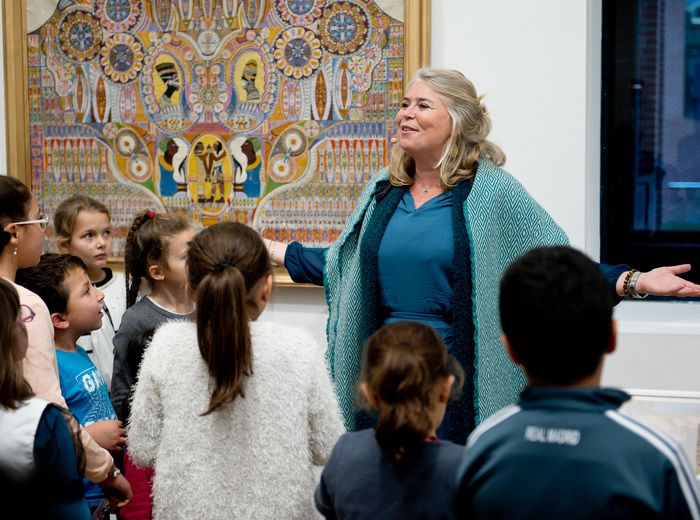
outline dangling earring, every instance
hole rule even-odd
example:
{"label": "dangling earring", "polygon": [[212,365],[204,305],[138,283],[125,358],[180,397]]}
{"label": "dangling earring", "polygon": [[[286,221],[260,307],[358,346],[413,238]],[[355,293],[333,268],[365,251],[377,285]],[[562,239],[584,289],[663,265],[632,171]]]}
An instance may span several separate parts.
{"label": "dangling earring", "polygon": [[17,254],[17,246],[15,246],[13,250],[13,255],[16,256]]}

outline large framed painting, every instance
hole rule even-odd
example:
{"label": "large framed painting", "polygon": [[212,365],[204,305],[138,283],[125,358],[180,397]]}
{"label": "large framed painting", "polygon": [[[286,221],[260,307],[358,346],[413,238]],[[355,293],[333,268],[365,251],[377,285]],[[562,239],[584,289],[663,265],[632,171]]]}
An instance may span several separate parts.
{"label": "large framed painting", "polygon": [[62,199],[77,192],[99,199],[110,208],[115,229],[114,256],[120,257],[132,216],[145,209],[186,213],[196,229],[226,220],[249,223],[265,237],[320,246],[328,245],[338,236],[365,182],[388,162],[395,117],[407,77],[428,61],[429,0],[14,0],[3,4],[6,67],[8,172],[28,182],[49,216]]}

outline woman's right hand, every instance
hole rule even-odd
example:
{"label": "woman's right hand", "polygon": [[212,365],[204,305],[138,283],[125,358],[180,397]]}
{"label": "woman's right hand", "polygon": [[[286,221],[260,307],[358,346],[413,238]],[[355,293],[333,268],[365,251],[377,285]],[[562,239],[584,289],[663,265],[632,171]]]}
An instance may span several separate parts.
{"label": "woman's right hand", "polygon": [[267,249],[270,256],[271,261],[277,265],[284,266],[285,252],[286,254],[287,244],[282,242],[276,241],[261,237],[265,246]]}
{"label": "woman's right hand", "polygon": [[118,420],[106,420],[96,422],[84,427],[93,439],[103,448],[110,451],[115,451],[120,449],[126,442],[126,431],[123,427],[123,423]]}

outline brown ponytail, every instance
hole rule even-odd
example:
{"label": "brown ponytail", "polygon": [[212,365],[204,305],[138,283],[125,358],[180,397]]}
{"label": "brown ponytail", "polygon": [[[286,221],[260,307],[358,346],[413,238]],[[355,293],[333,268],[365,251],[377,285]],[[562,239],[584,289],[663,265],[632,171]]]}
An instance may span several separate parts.
{"label": "brown ponytail", "polygon": [[253,374],[253,362],[248,313],[253,303],[250,297],[250,291],[257,283],[271,272],[270,260],[266,249],[258,234],[247,226],[237,223],[221,223],[210,227],[195,236],[190,245],[187,262],[189,280],[196,304],[197,337],[201,356],[207,364],[212,381],[212,389],[209,407],[202,415],[207,415],[226,403],[231,402],[238,396],[245,397],[245,379]]}
{"label": "brown ponytail", "polygon": [[149,264],[156,264],[165,265],[168,253],[169,240],[176,234],[189,229],[189,224],[183,216],[171,213],[158,213],[149,210],[136,215],[126,238],[125,252],[126,307],[131,307],[137,301],[142,279],[146,279],[152,287],[152,281],[148,272]]}
{"label": "brown ponytail", "polygon": [[33,391],[23,375],[22,357],[20,357],[17,348],[20,338],[18,337],[16,320],[20,309],[20,301],[16,290],[10,282],[0,278],[0,406],[12,410],[18,409],[20,403],[34,395]]}
{"label": "brown ponytail", "polygon": [[435,405],[433,394],[437,383],[443,378],[454,374],[459,382],[464,378],[459,365],[452,361],[436,332],[426,325],[414,322],[403,321],[385,325],[369,338],[365,346],[361,380],[365,384],[379,413],[379,418],[375,428],[375,436],[383,452],[399,467],[407,467],[418,457],[423,448],[424,442],[432,427],[431,411]]}

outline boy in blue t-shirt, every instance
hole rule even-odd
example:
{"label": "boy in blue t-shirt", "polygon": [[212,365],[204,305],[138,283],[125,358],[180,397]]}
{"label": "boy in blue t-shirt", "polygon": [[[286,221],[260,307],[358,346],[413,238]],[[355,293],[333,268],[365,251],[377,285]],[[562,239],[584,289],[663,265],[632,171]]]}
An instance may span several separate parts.
{"label": "boy in blue t-shirt", "polygon": [[[104,378],[85,352],[77,343],[78,338],[101,327],[103,300],[104,296],[90,281],[85,264],[80,258],[70,255],[44,254],[37,266],[21,271],[21,284],[42,298],[48,307],[53,325],[61,391],[70,410],[79,422],[102,447],[111,451],[118,451],[125,442],[125,432],[112,406]],[[106,498],[100,486],[85,479],[85,498],[92,511]]]}
{"label": "boy in blue t-shirt", "polygon": [[545,247],[531,250],[511,264],[502,278],[500,290],[500,313],[504,345],[512,360],[524,369],[529,385],[522,393],[517,404],[504,409],[484,421],[469,437],[465,457],[459,471],[456,498],[460,519],[516,518],[520,520],[573,519],[700,519],[700,499],[694,471],[680,445],[666,435],[619,411],[620,405],[630,397],[621,390],[600,387],[603,356],[614,351],[616,339],[609,288],[597,266],[582,253],[567,247]]}

